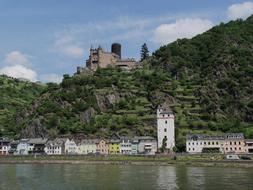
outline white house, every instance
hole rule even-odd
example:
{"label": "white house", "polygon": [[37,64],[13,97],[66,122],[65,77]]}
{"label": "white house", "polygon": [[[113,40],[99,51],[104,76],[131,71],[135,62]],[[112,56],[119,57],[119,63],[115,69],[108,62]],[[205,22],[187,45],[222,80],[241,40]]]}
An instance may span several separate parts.
{"label": "white house", "polygon": [[167,139],[165,143],[166,150],[167,149],[173,150],[172,149],[175,145],[175,130],[174,119],[174,115],[170,108],[167,108],[159,106],[157,110],[157,130],[158,146],[159,150],[161,148],[163,143],[163,139]]}
{"label": "white house", "polygon": [[196,134],[192,135],[187,135],[186,138],[186,152],[191,153],[202,153],[202,152],[204,148],[209,149],[216,149],[223,153],[224,153],[225,143],[225,139],[224,135],[217,135],[213,136],[202,134]]}
{"label": "white house", "polygon": [[48,141],[45,148],[45,153],[48,155],[59,155],[63,154],[64,148],[64,141],[62,139],[56,138],[58,139]]}
{"label": "white house", "polygon": [[78,149],[76,144],[74,140],[73,139],[71,140],[67,139],[64,144],[64,148],[65,146],[64,152],[65,154],[74,155],[78,153]]}
{"label": "white house", "polygon": [[131,139],[127,137],[120,137],[121,142],[120,143],[120,154],[125,154],[130,155],[132,152],[132,146]]}
{"label": "white house", "polygon": [[17,147],[17,149],[15,153],[13,154],[20,155],[28,155],[30,151],[34,150],[33,149],[33,146],[30,146],[29,139],[21,139],[18,144]]}
{"label": "white house", "polygon": [[78,154],[95,154],[96,152],[97,147],[96,143],[97,144],[99,140],[97,139],[83,139],[77,146],[78,152],[77,150]]}
{"label": "white house", "polygon": [[9,151],[11,147],[10,146],[10,142],[12,142],[8,139],[4,138],[0,138],[0,155],[8,155],[9,153]]}

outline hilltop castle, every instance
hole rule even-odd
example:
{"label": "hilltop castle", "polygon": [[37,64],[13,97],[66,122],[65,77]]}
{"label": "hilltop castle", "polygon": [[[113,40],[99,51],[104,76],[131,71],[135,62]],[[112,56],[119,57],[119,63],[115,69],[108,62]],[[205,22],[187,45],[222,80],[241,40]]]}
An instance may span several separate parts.
{"label": "hilltop castle", "polygon": [[86,61],[86,68],[78,67],[77,69],[77,73],[81,73],[83,70],[88,69],[94,71],[95,71],[99,68],[106,68],[110,66],[113,67],[117,67],[129,70],[136,68],[138,66],[138,62],[134,61],[136,60],[132,58],[122,59],[121,56],[121,45],[117,43],[113,43],[111,47],[111,52],[107,52],[103,50],[99,45],[99,47],[95,49],[91,48],[90,51],[89,59],[87,60]]}

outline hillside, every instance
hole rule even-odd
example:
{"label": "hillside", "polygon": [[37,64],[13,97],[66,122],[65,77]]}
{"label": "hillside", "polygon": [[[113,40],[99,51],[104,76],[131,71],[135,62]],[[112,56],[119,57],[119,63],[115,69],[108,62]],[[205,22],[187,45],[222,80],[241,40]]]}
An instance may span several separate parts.
{"label": "hillside", "polygon": [[247,138],[253,136],[253,16],[244,21],[239,20],[217,26],[205,33],[197,36],[191,40],[183,39],[158,49],[148,60],[143,63],[143,68],[129,72],[112,68],[100,69],[94,73],[85,73],[71,77],[65,74],[63,82],[59,85],[49,84],[47,90],[15,116],[15,121],[18,125],[15,133],[22,132],[21,136],[29,137],[40,136],[56,136],[60,134],[84,134],[90,136],[110,136],[114,131],[122,135],[149,135],[156,136],[156,129],[155,110],[158,105],[164,102],[172,108],[176,115],[176,123],[177,145],[179,149],[183,148],[186,133],[209,133],[232,132],[243,132]]}
{"label": "hillside", "polygon": [[0,76],[0,92],[1,96],[0,101],[0,136],[3,135],[8,135],[15,136],[18,131],[15,127],[14,120],[15,114],[19,111],[20,111],[25,107],[29,105],[34,99],[36,99],[45,88],[45,86],[38,84],[20,80],[11,78],[6,76]]}

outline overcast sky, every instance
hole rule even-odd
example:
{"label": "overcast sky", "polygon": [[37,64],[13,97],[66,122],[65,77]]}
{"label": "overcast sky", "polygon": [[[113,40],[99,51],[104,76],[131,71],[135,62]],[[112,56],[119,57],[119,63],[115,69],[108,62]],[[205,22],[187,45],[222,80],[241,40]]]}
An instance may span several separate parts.
{"label": "overcast sky", "polygon": [[39,80],[45,82],[59,82],[65,72],[72,75],[76,70],[76,66],[85,66],[85,60],[88,56],[88,52],[91,45],[94,47],[100,45],[109,52],[111,43],[118,42],[122,44],[122,51],[123,57],[131,57],[139,59],[140,46],[146,41],[151,52],[163,45],[174,41],[179,38],[190,38],[209,29],[213,26],[220,23],[239,18],[246,18],[253,13],[253,1],[229,0],[213,0],[211,1],[199,0],[101,0],[97,1],[89,0],[0,0],[0,73],[19,78],[25,78],[35,81]]}

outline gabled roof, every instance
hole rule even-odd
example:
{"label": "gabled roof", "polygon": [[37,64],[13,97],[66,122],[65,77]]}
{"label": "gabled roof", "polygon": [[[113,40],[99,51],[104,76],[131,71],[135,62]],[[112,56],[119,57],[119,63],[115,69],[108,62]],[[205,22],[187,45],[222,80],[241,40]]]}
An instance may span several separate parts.
{"label": "gabled roof", "polygon": [[162,109],[162,113],[161,111],[160,114],[173,114],[173,112],[170,107],[164,104],[165,105],[159,105],[157,109]]}

